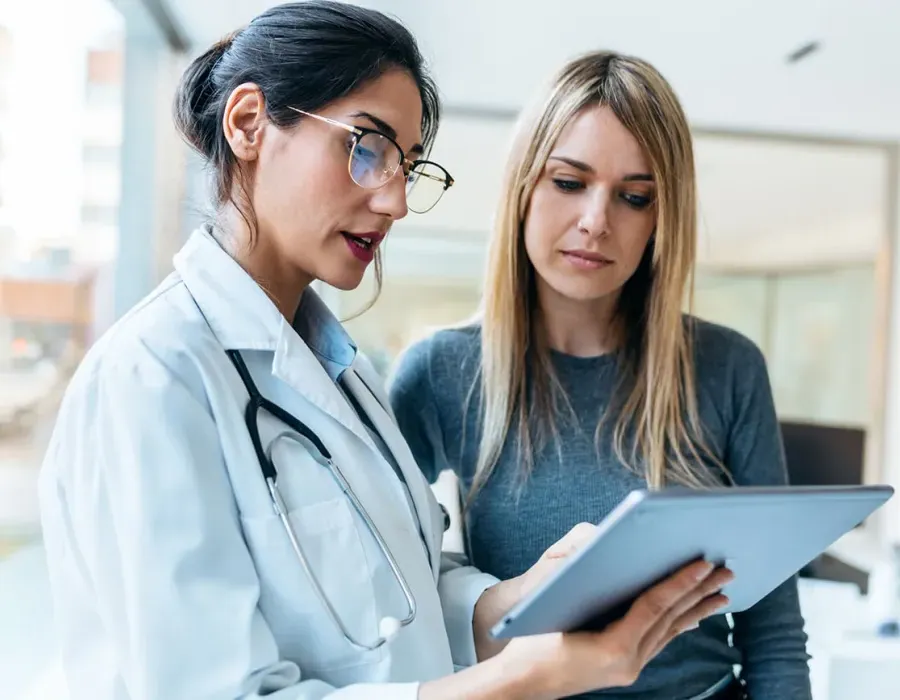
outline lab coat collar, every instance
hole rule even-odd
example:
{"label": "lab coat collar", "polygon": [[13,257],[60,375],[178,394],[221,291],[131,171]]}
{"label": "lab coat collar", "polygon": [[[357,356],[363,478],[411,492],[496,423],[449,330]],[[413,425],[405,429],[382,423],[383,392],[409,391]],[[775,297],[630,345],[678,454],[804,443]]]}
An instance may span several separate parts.
{"label": "lab coat collar", "polygon": [[226,350],[257,350],[273,352],[272,374],[290,386],[319,409],[348,429],[374,451],[378,451],[362,422],[336,386],[335,380],[353,361],[357,350],[338,321],[312,289],[305,289],[296,317],[304,319],[298,326],[309,335],[315,346],[311,347],[285,319],[272,301],[252,278],[217,242],[208,227],[196,230],[174,259],[174,265],[215,336]]}
{"label": "lab coat collar", "polygon": [[213,332],[225,349],[276,351],[285,329],[289,325],[269,297],[240,265],[223,249],[207,226],[193,232],[187,242],[174,258],[174,265]]}
{"label": "lab coat collar", "polygon": [[340,323],[312,288],[305,290],[301,298],[292,329],[271,300],[260,287],[220,245],[207,226],[194,232],[184,247],[175,255],[174,266],[184,281],[216,336],[226,349],[277,351],[284,336],[289,339],[296,333],[322,362],[332,379],[337,380],[341,373],[353,364],[357,348]]}

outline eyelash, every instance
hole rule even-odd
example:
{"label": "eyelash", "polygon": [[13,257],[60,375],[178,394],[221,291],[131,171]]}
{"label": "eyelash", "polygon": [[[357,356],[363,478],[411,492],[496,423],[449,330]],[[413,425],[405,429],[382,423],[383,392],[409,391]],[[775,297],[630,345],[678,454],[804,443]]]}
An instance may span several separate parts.
{"label": "eyelash", "polygon": [[[619,196],[627,205],[637,210],[644,210],[652,204],[652,198],[644,195],[639,195],[625,192]],[[577,180],[558,178],[554,178],[553,182],[557,189],[566,194],[570,194],[578,191],[584,189],[584,184]]]}
{"label": "eyelash", "polygon": [[584,188],[584,184],[576,180],[562,179],[552,179],[558,189],[564,192],[572,192]]}

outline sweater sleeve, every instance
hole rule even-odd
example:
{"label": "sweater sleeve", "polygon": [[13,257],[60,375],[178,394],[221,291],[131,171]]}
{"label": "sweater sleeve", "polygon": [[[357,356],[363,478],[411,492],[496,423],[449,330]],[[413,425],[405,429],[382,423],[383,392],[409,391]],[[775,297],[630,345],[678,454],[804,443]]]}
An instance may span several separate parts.
{"label": "sweater sleeve", "polygon": [[[434,483],[442,471],[451,469],[444,447],[444,438],[431,377],[431,341],[426,340],[412,346],[401,357],[389,382],[390,403],[399,427],[418,465],[429,482]],[[477,663],[473,634],[474,609],[484,590],[498,583],[498,579],[482,572],[471,566],[466,556],[444,552],[438,584],[455,670]]]}
{"label": "sweater sleeve", "polygon": [[451,468],[444,447],[444,442],[431,375],[431,340],[425,340],[412,345],[400,358],[388,383],[389,399],[399,427],[419,467],[430,483],[434,483],[442,472]]}
{"label": "sweater sleeve", "polygon": [[[791,577],[750,609],[735,615],[734,643],[742,655],[743,676],[747,682],[750,695],[754,700],[811,700],[811,694],[804,622],[800,612],[796,577]],[[726,463],[738,486],[766,486],[786,484],[788,480],[782,442],[767,369],[763,355],[755,345],[745,340],[733,369],[733,414],[725,455]]]}

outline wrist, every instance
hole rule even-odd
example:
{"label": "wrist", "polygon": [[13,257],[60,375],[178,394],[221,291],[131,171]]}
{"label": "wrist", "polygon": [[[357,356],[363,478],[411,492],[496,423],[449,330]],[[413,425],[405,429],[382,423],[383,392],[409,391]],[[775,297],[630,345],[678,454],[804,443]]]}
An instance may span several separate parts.
{"label": "wrist", "polygon": [[457,700],[462,697],[472,700],[549,700],[559,696],[552,696],[538,689],[536,685],[539,676],[525,664],[519,663],[503,654],[499,654],[486,661],[476,664],[452,675],[423,683],[418,690],[418,700]]}
{"label": "wrist", "polygon": [[492,624],[496,622],[520,600],[525,589],[525,573],[524,575],[501,581],[486,589],[476,605],[481,605],[485,616],[491,618]]}
{"label": "wrist", "polygon": [[558,678],[554,675],[552,664],[548,663],[548,659],[536,660],[531,653],[518,654],[520,644],[527,644],[532,640],[513,640],[509,645],[487,663],[495,664],[497,668],[496,672],[504,679],[504,698],[515,698],[519,700],[554,700],[565,695],[558,687]]}
{"label": "wrist", "polygon": [[522,588],[521,576],[513,579],[502,581],[486,589],[476,603],[473,616],[473,634],[478,661],[485,660],[494,656],[502,650],[507,644],[507,640],[495,640],[490,635],[490,630],[502,617],[512,607],[520,600]]}

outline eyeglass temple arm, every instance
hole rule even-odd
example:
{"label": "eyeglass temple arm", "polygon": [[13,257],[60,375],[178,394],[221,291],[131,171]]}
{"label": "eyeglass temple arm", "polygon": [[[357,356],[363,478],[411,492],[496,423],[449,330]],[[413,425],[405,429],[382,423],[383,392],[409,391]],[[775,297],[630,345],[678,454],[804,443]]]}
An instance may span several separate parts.
{"label": "eyeglass temple arm", "polygon": [[[441,177],[422,172],[415,173],[420,177],[425,177],[434,181],[444,184],[445,188],[453,185],[455,181],[451,176]],[[405,158],[404,163],[408,165],[411,169],[416,166],[417,163],[426,162],[430,161],[410,161]]]}
{"label": "eyeglass temple arm", "polygon": [[345,130],[358,136],[362,134],[361,130],[353,126],[319,115],[307,112],[291,106],[288,108],[298,113],[318,120]]}

